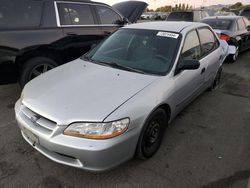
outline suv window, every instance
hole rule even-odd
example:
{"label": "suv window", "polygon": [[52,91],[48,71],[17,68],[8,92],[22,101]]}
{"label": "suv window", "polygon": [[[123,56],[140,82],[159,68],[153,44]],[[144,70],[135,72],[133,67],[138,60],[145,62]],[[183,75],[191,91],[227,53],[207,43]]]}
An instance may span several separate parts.
{"label": "suv window", "polygon": [[246,27],[244,23],[242,18],[240,18],[239,20],[238,18],[238,22],[237,20],[239,30],[244,30]]}
{"label": "suv window", "polygon": [[94,19],[89,5],[85,4],[58,3],[57,5],[58,7],[59,14],[60,20],[60,24],[63,25],[93,25],[94,23]]}
{"label": "suv window", "polygon": [[40,25],[42,13],[43,6],[43,2],[41,1],[27,0],[22,0],[22,3],[20,3],[20,0],[11,0],[13,1],[7,0],[1,0],[0,11],[0,28],[10,28],[16,27],[14,28],[25,27],[35,27]]}
{"label": "suv window", "polygon": [[104,6],[96,6],[97,12],[99,16],[101,23],[102,24],[116,24],[114,23],[118,20],[121,20],[121,18],[116,12],[109,8]]}
{"label": "suv window", "polygon": [[169,21],[193,21],[193,12],[174,12],[170,13],[167,19]]}
{"label": "suv window", "polygon": [[218,46],[218,42],[211,30],[207,28],[202,28],[198,30],[200,38],[202,51],[202,56],[206,55],[210,53],[212,51]]}
{"label": "suv window", "polygon": [[185,60],[190,59],[199,59],[201,56],[201,49],[199,40],[198,35],[196,31],[191,31],[191,32],[187,34],[182,51],[181,56],[181,58]]}

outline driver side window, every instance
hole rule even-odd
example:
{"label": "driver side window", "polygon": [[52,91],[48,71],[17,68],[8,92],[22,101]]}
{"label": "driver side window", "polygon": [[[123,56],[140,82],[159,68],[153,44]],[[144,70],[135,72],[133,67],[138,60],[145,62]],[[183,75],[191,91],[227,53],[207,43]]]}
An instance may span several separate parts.
{"label": "driver side window", "polygon": [[183,47],[181,55],[182,60],[198,60],[201,56],[201,48],[197,32],[195,30],[190,32],[189,32],[186,37]]}

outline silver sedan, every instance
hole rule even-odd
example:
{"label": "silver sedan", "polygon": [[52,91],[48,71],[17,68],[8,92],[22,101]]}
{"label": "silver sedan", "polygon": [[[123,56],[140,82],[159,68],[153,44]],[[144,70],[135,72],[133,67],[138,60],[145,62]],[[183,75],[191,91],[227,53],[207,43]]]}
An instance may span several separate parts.
{"label": "silver sedan", "polygon": [[36,78],[27,84],[15,106],[15,112],[18,125],[20,127],[23,138],[37,150],[49,158],[59,163],[91,171],[101,171],[109,169],[135,156],[142,159],[150,158],[156,153],[160,146],[164,130],[177,114],[196,97],[207,89],[212,90],[217,89],[220,79],[222,70],[221,66],[226,56],[226,47],[222,45],[214,32],[208,25],[200,23],[178,22],[149,22],[126,26],[117,31],[88,53],[76,60],[52,70]]}

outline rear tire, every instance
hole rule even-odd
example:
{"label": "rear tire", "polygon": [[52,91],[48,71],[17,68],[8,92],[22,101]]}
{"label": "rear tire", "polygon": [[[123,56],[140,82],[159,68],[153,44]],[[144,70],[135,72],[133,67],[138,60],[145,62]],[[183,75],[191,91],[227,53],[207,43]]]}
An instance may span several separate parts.
{"label": "rear tire", "polygon": [[220,67],[219,70],[218,70],[212,85],[213,86],[209,87],[208,91],[213,91],[217,90],[219,86],[221,81],[222,71],[222,67]]}
{"label": "rear tire", "polygon": [[228,61],[232,63],[235,63],[237,60],[239,54],[240,48],[239,50],[239,46],[235,46],[236,48],[236,53],[234,54],[229,55],[228,57]]}
{"label": "rear tire", "polygon": [[24,62],[24,65],[20,73],[19,82],[20,86],[23,88],[26,84],[27,83],[34,78],[56,67],[57,65],[57,63],[53,60],[51,58],[45,57],[34,57],[28,60],[29,61]]}
{"label": "rear tire", "polygon": [[149,158],[153,156],[158,150],[161,144],[162,139],[164,134],[165,127],[167,126],[168,122],[168,118],[166,113],[163,109],[159,108],[150,115],[143,128],[137,145],[136,153],[136,157],[144,160]]}

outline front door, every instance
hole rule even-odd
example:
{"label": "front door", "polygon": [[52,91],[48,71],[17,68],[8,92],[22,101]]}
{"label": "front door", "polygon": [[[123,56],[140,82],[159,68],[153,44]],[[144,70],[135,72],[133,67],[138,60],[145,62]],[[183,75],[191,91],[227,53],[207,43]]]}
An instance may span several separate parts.
{"label": "front door", "polygon": [[[179,73],[174,77],[175,83],[175,102],[176,110],[179,111],[185,107],[199,92],[204,82],[204,79],[205,71],[207,67],[207,63],[202,61],[200,62],[200,66],[198,69],[194,70],[185,70]],[[187,34],[185,40],[181,54],[180,59],[180,61],[187,60],[199,60],[201,57],[201,48],[197,32],[195,29]]]}

